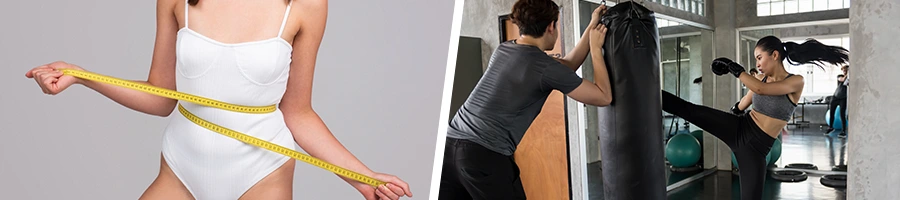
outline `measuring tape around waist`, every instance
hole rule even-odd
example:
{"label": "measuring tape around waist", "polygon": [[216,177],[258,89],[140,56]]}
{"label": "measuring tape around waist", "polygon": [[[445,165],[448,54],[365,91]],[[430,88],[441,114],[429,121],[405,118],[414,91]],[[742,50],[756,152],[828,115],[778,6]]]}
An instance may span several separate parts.
{"label": "measuring tape around waist", "polygon": [[[215,132],[238,140],[245,143],[293,158],[327,170],[344,177],[346,177],[375,187],[386,184],[384,182],[359,173],[346,169],[292,149],[236,131],[226,128],[205,120],[191,113],[180,104],[178,104],[179,111],[184,117],[200,126]],[[59,69],[63,74],[87,80],[95,81],[136,90],[155,95],[168,98],[185,101],[205,106],[226,110],[245,113],[253,113],[257,114],[274,112],[276,109],[276,105],[262,106],[249,106],[237,105],[163,88],[121,79],[85,71],[68,69]]]}

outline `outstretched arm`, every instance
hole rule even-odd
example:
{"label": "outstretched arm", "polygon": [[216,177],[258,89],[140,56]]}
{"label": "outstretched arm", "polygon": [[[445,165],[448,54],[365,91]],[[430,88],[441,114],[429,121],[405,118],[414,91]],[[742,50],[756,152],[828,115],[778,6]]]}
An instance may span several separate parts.
{"label": "outstretched arm", "polygon": [[390,184],[377,188],[378,194],[373,187],[351,179],[341,177],[362,193],[368,199],[374,199],[376,195],[386,198],[385,193],[394,199],[398,196],[411,196],[407,183],[392,175],[381,174],[373,172],[342,145],[329,130],[319,116],[313,109],[311,103],[313,76],[316,63],[316,57],[325,29],[327,10],[327,1],[322,0],[296,2],[304,5],[294,5],[298,10],[290,15],[300,15],[300,30],[294,38],[291,68],[287,88],[279,107],[284,114],[284,119],[288,128],[292,133],[298,145],[312,156],[342,167],[389,183]]}
{"label": "outstretched arm", "polygon": [[[163,117],[170,115],[177,103],[177,100],[171,99],[117,86],[81,79],[62,74],[61,69],[86,70],[76,65],[60,61],[34,68],[26,73],[26,77],[35,79],[44,93],[54,95],[60,93],[74,84],[80,84],[92,89],[125,107],[144,113]],[[175,90],[175,47],[177,30],[179,26],[174,14],[175,7],[179,1],[175,0],[157,0],[157,19],[156,38],[147,81],[139,80],[134,80],[134,82]]]}

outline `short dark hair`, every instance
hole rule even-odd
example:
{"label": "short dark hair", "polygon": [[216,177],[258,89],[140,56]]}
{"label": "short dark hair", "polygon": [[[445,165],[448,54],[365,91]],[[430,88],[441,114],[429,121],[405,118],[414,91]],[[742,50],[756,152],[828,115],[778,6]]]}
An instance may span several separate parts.
{"label": "short dark hair", "polygon": [[514,4],[510,17],[511,21],[518,26],[520,34],[536,37],[542,37],[547,27],[551,24],[558,21],[559,15],[559,6],[551,0],[519,0]]}
{"label": "short dark hair", "polygon": [[755,68],[754,68],[750,70],[749,73],[754,74],[758,74],[758,70]]}
{"label": "short dark hair", "polygon": [[[199,1],[200,0],[188,0],[188,4],[192,6],[196,5]],[[292,0],[286,0],[285,3],[288,3]]]}

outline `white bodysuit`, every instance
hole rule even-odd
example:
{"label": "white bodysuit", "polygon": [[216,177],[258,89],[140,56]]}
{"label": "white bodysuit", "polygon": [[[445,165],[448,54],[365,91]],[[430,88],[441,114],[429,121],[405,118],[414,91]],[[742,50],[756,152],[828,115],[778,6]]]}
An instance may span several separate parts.
{"label": "white bodysuit", "polygon": [[[185,3],[185,27],[178,31],[176,49],[176,75],[177,89],[181,92],[192,94],[234,104],[250,106],[265,106],[279,103],[286,89],[291,61],[292,47],[281,35],[290,10],[290,3],[287,7],[281,27],[277,37],[257,41],[231,44],[219,42],[192,30],[188,26],[188,4]],[[163,138],[162,153],[169,166],[196,199],[238,199],[252,186],[288,161],[289,157],[247,144],[201,127],[188,120],[177,111],[173,112]],[[295,142],[293,136],[287,127],[281,111],[262,114],[251,114],[222,110],[181,101],[180,104],[197,116],[218,125],[293,149]]]}

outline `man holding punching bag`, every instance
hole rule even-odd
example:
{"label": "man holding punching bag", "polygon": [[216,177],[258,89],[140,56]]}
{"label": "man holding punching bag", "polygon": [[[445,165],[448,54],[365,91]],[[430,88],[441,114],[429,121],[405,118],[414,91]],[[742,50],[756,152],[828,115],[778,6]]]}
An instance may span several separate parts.
{"label": "man holding punching bag", "polygon": [[[466,101],[457,112],[449,125],[442,169],[439,199],[525,199],[525,194],[513,155],[518,144],[533,121],[539,113],[552,90],[557,90],[582,103],[598,106],[608,106],[612,100],[609,78],[601,51],[606,36],[606,27],[599,24],[599,17],[607,8],[602,6],[594,11],[588,30],[576,46],[565,58],[554,59],[543,51],[553,49],[559,34],[558,26],[559,6],[550,0],[518,0],[512,10],[511,19],[518,27],[521,34],[519,39],[502,43],[493,53],[488,68]],[[595,84],[581,78],[575,72],[585,60],[590,51],[593,63]]]}

